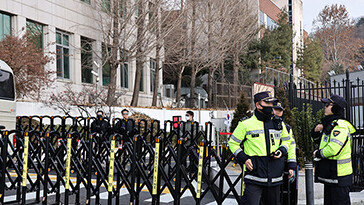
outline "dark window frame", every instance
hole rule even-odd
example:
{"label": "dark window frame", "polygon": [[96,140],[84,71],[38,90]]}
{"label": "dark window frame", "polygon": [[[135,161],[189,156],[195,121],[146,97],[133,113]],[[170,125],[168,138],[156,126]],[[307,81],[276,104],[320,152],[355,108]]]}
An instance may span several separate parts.
{"label": "dark window frame", "polygon": [[123,62],[121,65],[120,76],[120,86],[123,88],[129,88],[129,64],[128,51],[126,50],[121,50],[120,53],[120,57]]}
{"label": "dark window frame", "polygon": [[44,25],[29,19],[27,19],[26,22],[26,29],[29,34],[30,34],[29,39],[30,40],[34,43],[36,47],[42,50],[44,49]]}
{"label": "dark window frame", "polygon": [[[70,34],[59,30],[56,30],[56,53],[57,59],[56,57],[57,74],[57,78],[60,79],[65,79],[69,80],[70,78],[71,69],[70,56]],[[58,40],[58,35],[60,35],[60,43]],[[68,39],[64,39],[66,35]],[[66,68],[67,64],[68,66],[67,71]],[[59,62],[61,63],[59,66]],[[67,50],[67,55],[66,53]]]}
{"label": "dark window frame", "polygon": [[86,37],[81,36],[81,82],[84,83],[94,84],[92,71],[93,69],[93,42],[95,41]]}
{"label": "dark window frame", "polygon": [[[108,52],[107,52],[106,51],[106,46],[103,42],[102,47],[102,60],[103,64],[102,69],[102,85],[104,86],[108,86],[110,82],[111,74],[111,68],[109,56],[107,56],[107,53],[109,53],[110,56],[111,48],[110,46],[107,46]],[[107,57],[107,61],[106,59]]]}
{"label": "dark window frame", "polygon": [[[12,24],[11,20],[12,16],[6,13],[2,12],[0,12],[0,41],[6,37],[7,36],[12,34]],[[3,17],[7,17],[9,20],[9,27],[7,31],[8,31],[6,34],[5,30],[6,32],[5,23],[5,18]]]}

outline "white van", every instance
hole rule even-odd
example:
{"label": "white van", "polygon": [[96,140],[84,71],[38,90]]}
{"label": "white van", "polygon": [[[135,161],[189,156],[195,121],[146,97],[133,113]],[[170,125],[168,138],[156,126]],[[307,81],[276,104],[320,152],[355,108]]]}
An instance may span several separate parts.
{"label": "white van", "polygon": [[13,72],[12,70],[4,61],[0,60],[0,127],[4,125],[6,130],[10,130],[15,129],[16,121],[16,103],[15,86],[15,82]]}

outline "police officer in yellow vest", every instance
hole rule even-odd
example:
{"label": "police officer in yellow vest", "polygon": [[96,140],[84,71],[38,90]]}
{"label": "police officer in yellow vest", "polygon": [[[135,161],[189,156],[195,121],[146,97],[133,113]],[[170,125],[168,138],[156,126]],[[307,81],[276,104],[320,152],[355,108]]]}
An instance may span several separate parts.
{"label": "police officer in yellow vest", "polygon": [[319,147],[314,153],[316,163],[315,166],[315,181],[324,184],[324,205],[330,205],[338,204],[343,205],[350,205],[349,188],[352,183],[352,176],[351,147],[351,139],[350,135],[356,131],[352,124],[344,119],[344,110],[346,107],[346,103],[345,99],[338,95],[333,95],[329,98],[321,100],[325,105],[325,117],[321,120],[322,123],[317,125],[313,130],[312,135],[315,140],[320,142]]}
{"label": "police officer in yellow vest", "polygon": [[254,94],[254,100],[256,108],[253,116],[240,122],[234,131],[229,141],[229,147],[239,163],[247,168],[244,179],[245,184],[246,184],[242,200],[242,204],[253,205],[258,205],[263,194],[265,200],[264,204],[269,204],[273,205],[280,204],[280,185],[283,180],[284,158],[287,154],[290,141],[289,135],[285,127],[279,129],[279,125],[272,122],[273,112],[273,103],[276,99],[272,97],[271,93],[268,91]]}
{"label": "police officer in yellow vest", "polygon": [[280,101],[275,101],[274,103],[273,110],[274,116],[273,121],[280,121],[282,122],[282,126],[285,126],[290,136],[290,143],[288,148],[287,165],[289,173],[289,178],[292,180],[295,175],[295,171],[297,167],[296,152],[296,144],[295,140],[293,136],[293,131],[290,125],[284,122],[283,121],[283,116],[284,110],[283,103]]}

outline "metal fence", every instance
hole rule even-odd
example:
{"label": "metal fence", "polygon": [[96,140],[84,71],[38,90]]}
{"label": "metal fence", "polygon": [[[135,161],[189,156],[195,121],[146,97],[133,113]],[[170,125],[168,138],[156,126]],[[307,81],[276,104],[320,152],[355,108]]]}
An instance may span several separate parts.
{"label": "metal fence", "polygon": [[244,92],[246,98],[249,103],[252,102],[252,87],[248,85],[241,85],[229,83],[218,82],[214,82],[213,91],[213,107],[226,109],[227,107],[230,109],[234,109],[236,108],[241,96],[241,92]]}
{"label": "metal fence", "polygon": [[321,102],[321,98],[329,98],[331,94],[336,94],[343,96],[347,100],[346,118],[353,124],[357,131],[352,137],[352,155],[354,182],[352,190],[364,190],[364,108],[364,94],[364,80],[358,78],[354,81],[350,81],[349,75],[351,74],[347,70],[346,75],[346,79],[344,79],[340,82],[333,81],[332,83],[328,83],[304,84],[300,83],[297,85],[293,82],[291,77],[290,83],[286,84],[286,89],[291,107],[297,107],[300,111],[305,103],[312,105],[314,113],[324,108]]}
{"label": "metal fence", "polygon": [[[122,127],[117,133],[112,129],[118,121],[127,122],[119,119],[112,119],[112,128],[103,134],[90,133],[90,124],[94,119],[78,117],[42,116],[31,117],[18,117],[17,130],[0,132],[0,170],[0,204],[17,203],[25,204],[30,202],[26,193],[35,192],[34,202],[45,204],[100,204],[102,199],[100,197],[103,193],[107,195],[107,204],[142,204],[141,194],[147,194],[151,199],[151,204],[159,204],[162,195],[169,193],[172,198],[174,204],[180,204],[183,196],[188,194],[195,204],[205,204],[211,200],[221,204],[228,199],[240,202],[243,189],[242,179],[243,173],[234,175],[229,174],[228,169],[233,163],[234,156],[229,151],[226,142],[222,147],[221,157],[212,144],[212,123],[206,123],[203,130],[195,130],[187,131],[180,127],[173,129],[173,122],[169,121],[164,122],[139,120],[133,123],[132,131]],[[282,197],[287,205],[290,191],[287,187],[283,187]],[[121,201],[121,192],[127,192],[128,199]],[[12,193],[15,193],[12,201],[4,199]],[[186,136],[191,139],[189,144],[185,140]]]}

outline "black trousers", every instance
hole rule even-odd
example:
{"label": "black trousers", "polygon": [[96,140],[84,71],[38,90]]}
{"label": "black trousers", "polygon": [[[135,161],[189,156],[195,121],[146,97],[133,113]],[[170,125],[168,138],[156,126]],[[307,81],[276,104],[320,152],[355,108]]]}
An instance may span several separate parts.
{"label": "black trousers", "polygon": [[327,185],[325,183],[324,188],[324,205],[350,205],[350,198],[349,193],[350,189],[349,186],[328,185]]}
{"label": "black trousers", "polygon": [[245,188],[244,193],[242,199],[242,205],[259,205],[260,203],[261,198],[266,201],[262,201],[263,204],[270,205],[279,205],[281,204],[280,199],[280,185],[271,187],[262,186],[248,183],[245,186]]}

